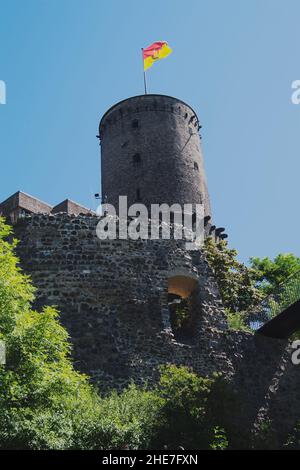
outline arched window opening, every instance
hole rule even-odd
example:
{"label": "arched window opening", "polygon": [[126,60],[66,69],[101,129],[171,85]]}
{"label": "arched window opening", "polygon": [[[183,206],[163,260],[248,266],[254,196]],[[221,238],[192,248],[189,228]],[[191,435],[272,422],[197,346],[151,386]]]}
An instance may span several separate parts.
{"label": "arched window opening", "polygon": [[190,296],[194,291],[197,285],[197,281],[195,278],[183,275],[177,275],[170,277],[168,280],[168,293],[170,294],[174,294],[183,298],[186,298]]}
{"label": "arched window opening", "polygon": [[197,281],[193,278],[186,276],[175,276],[168,279],[168,305],[170,317],[170,322],[175,339],[182,342],[189,342],[193,339],[194,327],[193,329],[194,321],[194,312],[195,308],[193,295],[197,285]]}
{"label": "arched window opening", "polygon": [[139,128],[139,121],[136,119],[135,118],[132,122],[132,128],[135,129]]}
{"label": "arched window opening", "polygon": [[194,162],[194,169],[197,171],[199,171],[199,167],[197,162]]}

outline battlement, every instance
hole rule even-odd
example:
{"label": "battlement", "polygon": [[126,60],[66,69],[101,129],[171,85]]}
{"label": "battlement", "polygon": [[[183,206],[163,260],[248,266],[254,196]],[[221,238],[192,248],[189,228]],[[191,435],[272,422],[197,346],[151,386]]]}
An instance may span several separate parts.
{"label": "battlement", "polygon": [[77,203],[68,199],[65,200],[55,206],[52,206],[32,196],[21,191],[18,191],[2,202],[0,204],[0,215],[4,216],[10,223],[15,224],[20,217],[32,214],[54,214],[60,212],[77,215],[82,214],[92,214],[92,211]]}
{"label": "battlement", "polygon": [[[194,127],[198,130],[202,127],[200,124],[197,114],[190,106],[181,100],[170,96],[164,95],[148,94],[146,95],[140,95],[126,99],[112,106],[103,116],[99,125],[99,137],[102,138],[106,129],[115,124],[120,120],[130,118],[144,112],[164,112],[176,114],[183,117],[187,122],[192,123]],[[133,123],[128,122],[129,125]]]}

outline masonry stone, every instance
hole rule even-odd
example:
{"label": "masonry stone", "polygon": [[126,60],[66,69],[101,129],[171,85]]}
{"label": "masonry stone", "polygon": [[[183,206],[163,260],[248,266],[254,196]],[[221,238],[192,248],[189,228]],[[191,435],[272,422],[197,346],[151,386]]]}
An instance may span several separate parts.
{"label": "masonry stone", "polygon": [[[274,446],[280,448],[300,416],[300,369],[291,363],[291,345],[288,341],[269,338],[256,334],[230,330],[215,277],[202,249],[187,251],[185,239],[100,240],[95,231],[100,218],[81,206],[67,200],[55,207],[16,194],[0,205],[0,211],[8,217],[12,214],[15,235],[20,241],[17,248],[22,268],[31,278],[37,288],[35,308],[39,310],[45,305],[55,305],[60,313],[60,319],[70,335],[74,364],[77,369],[90,375],[92,381],[98,385],[101,394],[113,389],[121,390],[132,382],[152,386],[156,383],[161,365],[172,364],[188,366],[202,376],[210,376],[215,372],[221,373],[239,400],[239,409],[230,418],[230,426],[243,447],[258,430],[262,422],[271,421],[274,433]],[[205,235],[210,236],[222,233],[223,229],[216,232],[211,220],[211,212],[198,130],[200,126],[197,116],[190,106],[175,98],[157,95],[144,95],[123,101],[112,107],[101,120],[99,133],[102,155],[102,201],[117,205],[119,195],[127,195],[129,205],[139,199],[149,207],[152,203],[204,203],[206,216]],[[188,303],[189,316],[185,328],[176,328],[171,314],[177,303],[183,299]]]}
{"label": "masonry stone", "polygon": [[204,205],[205,215],[211,215],[200,137],[198,132],[201,126],[195,111],[181,100],[167,96],[149,94],[130,98],[117,104],[107,111],[101,120],[99,128],[101,151],[102,199],[106,202],[118,207],[118,199],[120,195],[127,195],[129,206],[140,201],[148,207],[152,204],[187,204],[191,203]]}

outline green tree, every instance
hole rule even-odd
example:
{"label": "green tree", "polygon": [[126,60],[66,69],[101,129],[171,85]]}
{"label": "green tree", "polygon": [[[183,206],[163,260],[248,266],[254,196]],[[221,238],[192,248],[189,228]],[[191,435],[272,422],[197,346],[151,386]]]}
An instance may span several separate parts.
{"label": "green tree", "polygon": [[78,431],[77,440],[80,444],[81,448],[106,450],[117,449],[129,449],[131,450],[152,448],[152,444],[157,433],[157,429],[161,421],[161,414],[163,406],[163,400],[156,392],[137,387],[135,384],[132,384],[121,393],[114,391],[100,400],[100,405],[96,410],[92,418],[85,423],[81,423],[81,427]]}
{"label": "green tree", "polygon": [[[177,449],[181,446],[187,449],[208,449],[212,445],[217,443],[217,437],[215,431],[219,425],[218,418],[214,414],[210,405],[211,400],[214,403],[216,401],[211,399],[216,392],[216,385],[221,378],[217,374],[209,378],[199,376],[187,367],[178,367],[174,365],[170,365],[161,367],[161,375],[159,383],[155,389],[155,393],[163,400],[161,409],[159,415],[160,419],[156,427],[156,438],[153,443],[154,447],[163,444],[169,449]],[[224,435],[223,445],[225,446],[225,430]],[[218,393],[218,400],[222,400],[223,396],[221,398]]]}
{"label": "green tree", "polygon": [[227,242],[223,240],[216,243],[209,237],[205,243],[205,250],[208,261],[215,274],[225,308],[226,308],[230,314],[247,310],[252,306],[257,304],[262,297],[261,293],[254,283],[257,275],[254,268],[250,268],[237,260],[237,251],[228,247]]}
{"label": "green tree", "polygon": [[249,330],[247,324],[253,313],[262,314],[265,322],[266,313],[271,318],[300,298],[300,259],[292,254],[280,254],[273,260],[267,258],[250,258],[249,267],[237,261],[237,251],[229,248],[226,241],[214,242],[210,237],[205,244],[205,249],[208,261],[216,276],[220,291],[227,314],[228,323],[231,328],[239,330]]}
{"label": "green tree", "polygon": [[[181,446],[187,449],[225,449],[228,445],[224,424],[220,418],[224,404],[226,408],[231,407],[231,401],[220,377],[216,375],[210,378],[201,377],[185,367],[172,365],[162,366],[160,372],[160,379],[157,385],[150,390],[131,385],[121,393],[113,392],[103,399],[92,420],[89,421],[82,432],[81,448],[98,449],[177,449]],[[217,402],[218,408],[214,409]]]}
{"label": "green tree", "polygon": [[295,273],[300,272],[300,258],[290,253],[285,254],[279,254],[272,261],[269,257],[262,258],[254,257],[250,258],[250,265],[254,273],[253,277],[256,282],[256,286],[266,295],[273,292],[276,289],[289,278],[293,276]]}

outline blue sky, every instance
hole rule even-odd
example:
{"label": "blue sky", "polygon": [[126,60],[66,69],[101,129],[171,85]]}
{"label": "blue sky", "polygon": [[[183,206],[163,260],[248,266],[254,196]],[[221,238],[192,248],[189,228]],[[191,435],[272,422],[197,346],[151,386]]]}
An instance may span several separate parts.
{"label": "blue sky", "polygon": [[0,143],[1,171],[0,200],[21,189],[53,205],[68,197],[91,208],[95,208],[94,193],[100,190],[100,164],[99,145],[96,137],[99,118],[115,102],[143,92],[143,84],[140,49],[157,40],[167,40],[173,49],[173,54],[150,69],[148,78],[149,92],[175,96],[189,103],[197,112],[202,123],[203,147],[214,220],[217,225],[225,226],[230,238],[230,246],[237,248],[241,259],[246,260],[251,256],[274,256],[280,252],[293,252],[300,256],[299,236],[300,228],[298,187],[299,183],[300,107],[291,103],[291,82],[300,78],[300,60],[298,55],[300,0],[162,0],[158,2],[139,0],[18,0],[0,0],[0,79],[7,83],[7,105],[0,105]]}

